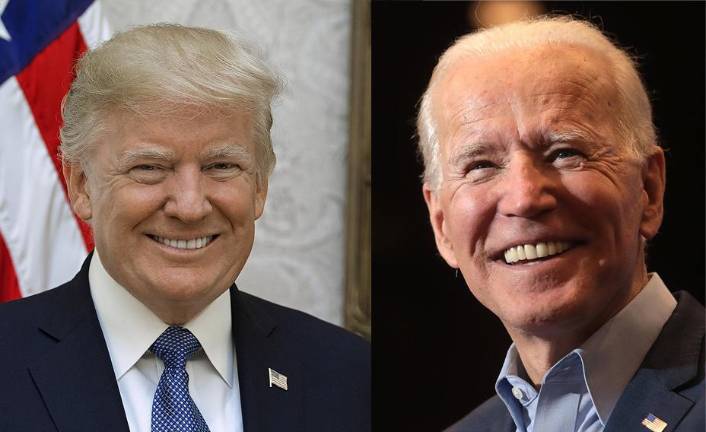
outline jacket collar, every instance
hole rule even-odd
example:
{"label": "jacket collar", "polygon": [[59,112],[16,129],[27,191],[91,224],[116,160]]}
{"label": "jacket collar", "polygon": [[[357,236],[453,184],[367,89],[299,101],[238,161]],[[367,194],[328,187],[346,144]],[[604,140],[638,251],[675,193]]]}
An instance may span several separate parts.
{"label": "jacket collar", "polygon": [[703,386],[703,370],[699,366],[704,360],[704,308],[692,296],[685,292],[675,293],[678,305],[645,358],[640,368],[624,391],[612,414],[605,431],[612,432],[638,430],[644,418],[651,413],[668,424],[666,432],[675,427],[694,405],[695,401],[686,390],[697,385]]}
{"label": "jacket collar", "polygon": [[58,288],[53,313],[39,319],[39,330],[47,337],[55,341],[54,347],[28,368],[30,373],[58,430],[81,430],[128,431],[128,426],[108,352],[90,295],[88,276],[89,255],[78,274],[73,280]]}
{"label": "jacket collar", "polygon": [[[244,431],[257,432],[289,430],[304,430],[303,417],[303,402],[305,386],[303,375],[303,367],[299,359],[291,357],[291,352],[282,349],[286,343],[284,333],[279,327],[277,321],[263,301],[241,292],[234,286],[231,290],[231,302],[234,334],[243,418]],[[268,368],[287,377],[288,389],[284,390],[274,385],[270,386]]]}

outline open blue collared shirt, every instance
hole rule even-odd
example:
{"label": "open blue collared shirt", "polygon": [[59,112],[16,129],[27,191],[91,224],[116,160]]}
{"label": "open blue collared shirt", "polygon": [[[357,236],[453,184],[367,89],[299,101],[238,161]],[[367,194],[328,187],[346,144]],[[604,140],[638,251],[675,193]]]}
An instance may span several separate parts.
{"label": "open blue collared shirt", "polygon": [[514,344],[508,350],[503,367],[496,382],[496,391],[507,407],[519,432],[599,432],[603,431],[618,400],[676,306],[676,301],[657,274],[651,274],[649,282],[633,300],[600,328],[580,347],[570,352],[547,371],[542,380],[540,390],[536,390],[528,381],[518,353]]}

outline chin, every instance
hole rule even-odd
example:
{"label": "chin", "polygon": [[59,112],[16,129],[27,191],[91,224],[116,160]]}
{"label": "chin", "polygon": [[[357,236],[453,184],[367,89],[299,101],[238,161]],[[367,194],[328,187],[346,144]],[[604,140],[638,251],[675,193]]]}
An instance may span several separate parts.
{"label": "chin", "polygon": [[537,336],[549,336],[572,331],[582,331],[589,324],[586,316],[591,306],[572,299],[573,301],[560,302],[551,300],[542,302],[537,301],[527,302],[519,308],[503,312],[501,319],[505,325],[519,329]]}
{"label": "chin", "polygon": [[166,277],[161,278],[155,282],[155,291],[161,292],[161,297],[167,300],[181,302],[187,302],[192,299],[202,298],[212,293],[215,287],[215,281],[211,280],[206,280],[200,275],[193,275],[193,277],[188,277],[191,275],[173,275]]}

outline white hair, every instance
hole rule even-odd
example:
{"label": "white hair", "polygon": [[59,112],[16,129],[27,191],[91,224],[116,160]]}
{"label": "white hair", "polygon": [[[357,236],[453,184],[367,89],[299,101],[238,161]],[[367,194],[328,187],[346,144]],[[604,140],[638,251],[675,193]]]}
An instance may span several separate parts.
{"label": "white hair", "polygon": [[612,42],[597,28],[589,22],[565,17],[541,17],[512,23],[476,32],[462,37],[443,53],[434,70],[428,86],[421,100],[417,123],[417,131],[419,138],[419,150],[422,155],[425,167],[423,178],[435,191],[441,183],[440,160],[440,146],[432,107],[434,90],[445,77],[448,71],[461,59],[478,58],[519,48],[526,49],[550,45],[577,45],[596,51],[605,57],[611,67],[618,98],[617,133],[633,156],[644,159],[655,151],[657,139],[652,117],[652,108],[644,86],[638,73],[635,60]]}
{"label": "white hair", "polygon": [[185,109],[191,113],[205,113],[225,116],[240,113],[250,113],[253,126],[253,138],[256,145],[255,158],[258,168],[258,181],[268,178],[274,168],[275,160],[270,134],[272,124],[271,101],[281,88],[280,82],[259,57],[243,43],[225,34],[213,30],[169,24],[157,24],[138,27],[118,34],[94,50],[87,52],[77,63],[76,78],[62,104],[63,126],[60,133],[62,158],[66,163],[87,165],[89,154],[110,115],[116,112],[128,112],[142,117],[175,115]]}

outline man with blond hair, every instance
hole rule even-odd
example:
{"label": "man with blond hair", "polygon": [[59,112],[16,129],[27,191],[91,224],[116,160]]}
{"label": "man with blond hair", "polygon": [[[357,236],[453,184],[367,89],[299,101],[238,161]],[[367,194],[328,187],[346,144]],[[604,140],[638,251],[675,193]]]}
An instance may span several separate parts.
{"label": "man with blond hair", "polygon": [[64,102],[61,150],[69,198],[76,214],[91,225],[96,247],[74,279],[60,287],[0,307],[0,430],[5,431],[349,431],[370,430],[370,349],[364,340],[310,316],[268,302],[238,290],[234,283],[250,255],[255,233],[255,221],[263,213],[270,175],[276,162],[270,139],[272,98],[278,93],[279,82],[263,62],[239,41],[216,31],[165,24],[140,27],[120,34],[83,57],[77,65],[77,76]]}
{"label": "man with blond hair", "polygon": [[451,267],[459,270],[473,295],[500,319],[513,341],[495,385],[496,395],[449,429],[453,431],[583,431],[687,431],[704,430],[704,308],[687,293],[671,293],[657,274],[646,272],[645,243],[656,235],[662,220],[665,183],[665,158],[656,138],[650,103],[633,61],[591,24],[568,18],[539,18],[484,30],[461,38],[440,57],[422,101],[418,118],[419,145],[425,164],[423,192],[439,253]]}

